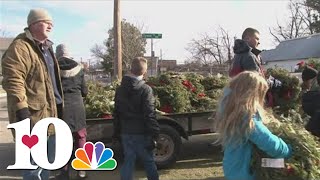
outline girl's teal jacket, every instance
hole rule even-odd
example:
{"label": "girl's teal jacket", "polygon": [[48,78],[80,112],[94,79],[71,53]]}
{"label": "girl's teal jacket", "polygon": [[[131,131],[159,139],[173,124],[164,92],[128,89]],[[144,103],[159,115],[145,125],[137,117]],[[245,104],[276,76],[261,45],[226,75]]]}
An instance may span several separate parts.
{"label": "girl's teal jacket", "polygon": [[[235,146],[231,143],[224,146],[223,168],[225,177],[228,180],[255,180],[254,172],[250,172],[250,162],[251,164],[253,146],[255,145],[270,156],[274,158],[287,158],[291,156],[292,151],[290,146],[289,146],[280,138],[271,133],[268,128],[264,125],[261,118],[257,112],[253,117],[253,119],[255,126],[253,130],[246,141],[240,145]],[[232,92],[230,89],[225,89],[224,94],[225,96]],[[224,113],[221,110],[220,113]]]}

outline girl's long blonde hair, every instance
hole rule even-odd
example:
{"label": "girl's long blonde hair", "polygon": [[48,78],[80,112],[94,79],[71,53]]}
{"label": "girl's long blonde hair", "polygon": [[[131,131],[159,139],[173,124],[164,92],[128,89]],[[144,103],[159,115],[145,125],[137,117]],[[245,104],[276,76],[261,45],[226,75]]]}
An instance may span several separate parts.
{"label": "girl's long blonde hair", "polygon": [[254,127],[254,123],[252,117],[259,111],[259,115],[262,116],[266,113],[263,107],[265,95],[268,89],[268,85],[266,81],[262,76],[255,72],[244,71],[232,79],[227,86],[231,90],[230,94],[223,97],[220,101],[216,115],[215,120],[214,126],[215,130],[218,134],[217,142],[224,146],[230,143],[233,145],[238,145],[244,142],[247,138]]}

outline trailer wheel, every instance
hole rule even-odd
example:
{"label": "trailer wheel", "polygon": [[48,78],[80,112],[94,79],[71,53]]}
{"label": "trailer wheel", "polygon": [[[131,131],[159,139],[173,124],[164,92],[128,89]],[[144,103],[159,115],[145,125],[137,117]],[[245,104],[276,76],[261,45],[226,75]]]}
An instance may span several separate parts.
{"label": "trailer wheel", "polygon": [[155,158],[154,156],[154,158],[158,168],[164,168],[169,166],[176,162],[176,160],[180,151],[180,148],[182,143],[181,138],[178,132],[172,127],[168,125],[160,125],[160,131],[159,138],[157,142],[157,147],[154,151]]}

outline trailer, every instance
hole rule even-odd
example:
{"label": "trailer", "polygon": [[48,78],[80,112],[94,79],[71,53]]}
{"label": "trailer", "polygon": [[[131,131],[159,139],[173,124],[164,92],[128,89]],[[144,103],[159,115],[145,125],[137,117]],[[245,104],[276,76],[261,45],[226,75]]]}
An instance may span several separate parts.
{"label": "trailer", "polygon": [[[160,127],[160,131],[159,138],[157,142],[157,147],[154,151],[155,159],[156,163],[159,168],[164,168],[169,166],[175,163],[177,159],[179,154],[184,149],[181,149],[182,139],[188,140],[189,136],[204,134],[213,133],[213,117],[215,113],[212,111],[207,112],[189,113],[178,113],[162,115],[157,115],[157,119],[159,123]],[[88,141],[101,141],[105,143],[109,143],[112,141],[113,127],[113,118],[91,118],[87,120],[87,137]]]}

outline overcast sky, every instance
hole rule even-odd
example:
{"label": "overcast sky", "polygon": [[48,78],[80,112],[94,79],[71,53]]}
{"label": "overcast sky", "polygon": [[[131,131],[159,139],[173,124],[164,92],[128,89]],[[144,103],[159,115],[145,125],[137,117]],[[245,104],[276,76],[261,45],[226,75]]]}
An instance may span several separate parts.
{"label": "overcast sky", "polygon": [[[191,0],[187,1],[177,0],[163,0],[159,1],[151,0],[144,0],[140,1],[132,0],[121,0],[121,16],[129,22],[144,27],[143,33],[151,32],[162,33],[163,35],[162,39],[154,41],[154,48],[156,56],[159,56],[161,48],[163,53],[163,59],[176,59],[180,63],[187,59],[190,55],[185,49],[190,41],[199,38],[203,33],[214,34],[214,30],[220,26],[229,31],[229,35],[240,37],[243,30],[247,27],[253,27],[259,30],[261,34],[261,42],[260,49],[270,49],[276,46],[267,28],[276,26],[277,20],[281,23],[287,21],[288,15],[288,1],[284,0],[262,1],[255,0],[241,1],[242,0],[231,1],[205,0],[207,1]],[[28,13],[31,8],[43,8],[47,9],[54,19],[54,28],[50,38],[55,44],[64,43],[70,47],[71,54],[77,59],[86,60],[92,58],[90,49],[95,43],[100,44],[107,38],[107,31],[113,26],[113,1],[109,0],[77,0],[59,1],[55,0],[45,1],[28,1],[0,0],[0,28],[5,30],[9,36],[15,36],[23,30],[27,23],[27,17]],[[150,40],[148,40],[146,56],[150,56]]]}

